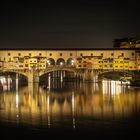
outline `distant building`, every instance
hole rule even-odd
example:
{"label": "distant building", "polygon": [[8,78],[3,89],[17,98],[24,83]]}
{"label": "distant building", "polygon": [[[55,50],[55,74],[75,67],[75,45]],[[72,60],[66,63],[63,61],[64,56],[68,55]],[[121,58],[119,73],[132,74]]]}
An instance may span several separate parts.
{"label": "distant building", "polygon": [[113,44],[114,48],[140,48],[140,38],[135,37],[133,38],[129,38],[115,39],[114,42],[114,46]]}

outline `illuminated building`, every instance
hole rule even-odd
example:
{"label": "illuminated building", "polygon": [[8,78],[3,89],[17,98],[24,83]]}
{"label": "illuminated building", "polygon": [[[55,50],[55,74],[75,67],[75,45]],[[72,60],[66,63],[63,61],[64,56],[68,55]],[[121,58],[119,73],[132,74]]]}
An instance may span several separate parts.
{"label": "illuminated building", "polygon": [[[102,70],[100,71],[109,70],[120,70],[135,71],[139,71],[140,69],[140,50],[135,48],[135,49],[130,48],[124,49],[118,48],[109,48],[103,49],[99,48],[101,49],[75,49],[77,50],[71,49],[63,49],[55,50],[57,49],[52,50],[50,49],[42,50],[44,49],[32,50],[0,50],[0,70],[3,71],[17,71],[25,75],[30,78],[30,81],[35,81],[32,79],[34,75],[39,76],[48,72],[48,71],[59,70],[70,70],[74,72],[77,72],[81,70],[84,72],[88,70],[92,71],[93,70]],[[40,79],[37,77],[33,79]],[[35,73],[37,74],[32,74]]]}

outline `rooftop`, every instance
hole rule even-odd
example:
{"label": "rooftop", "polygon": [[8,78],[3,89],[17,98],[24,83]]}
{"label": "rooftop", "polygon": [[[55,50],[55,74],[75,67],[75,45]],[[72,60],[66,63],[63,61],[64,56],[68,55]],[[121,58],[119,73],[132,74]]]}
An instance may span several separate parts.
{"label": "rooftop", "polygon": [[140,51],[140,48],[0,48],[0,50],[6,50],[4,51],[8,50],[6,51],[11,50],[18,50],[16,51],[21,50],[53,50],[58,51],[56,50],[60,51],[58,50],[66,51],[64,50],[69,50],[73,51],[78,50],[80,51],[81,49],[81,51],[86,50],[84,51],[89,50],[136,50]]}

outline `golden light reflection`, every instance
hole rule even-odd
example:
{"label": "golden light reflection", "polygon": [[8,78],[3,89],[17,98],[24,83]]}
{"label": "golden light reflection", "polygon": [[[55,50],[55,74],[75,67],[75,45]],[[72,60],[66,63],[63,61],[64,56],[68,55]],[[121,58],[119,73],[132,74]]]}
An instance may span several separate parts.
{"label": "golden light reflection", "polygon": [[103,84],[97,84],[87,83],[89,84],[80,83],[78,88],[71,91],[65,91],[64,93],[60,92],[45,90],[40,87],[36,84],[37,85],[29,85],[29,87],[24,87],[19,89],[15,91],[8,91],[0,93],[0,121],[7,121],[16,122],[21,123],[25,123],[33,125],[43,125],[49,128],[54,126],[60,124],[66,123],[65,120],[71,124],[71,127],[76,128],[78,118],[85,118],[95,119],[93,118],[99,119],[114,118],[118,119],[130,117],[133,113],[137,113],[140,109],[140,89],[129,88],[126,86],[121,86],[119,81],[103,81]]}
{"label": "golden light reflection", "polygon": [[102,90],[103,94],[116,95],[118,95],[124,92],[123,89],[124,91],[124,86],[122,86],[122,82],[121,81],[107,80],[103,80],[102,83]]}

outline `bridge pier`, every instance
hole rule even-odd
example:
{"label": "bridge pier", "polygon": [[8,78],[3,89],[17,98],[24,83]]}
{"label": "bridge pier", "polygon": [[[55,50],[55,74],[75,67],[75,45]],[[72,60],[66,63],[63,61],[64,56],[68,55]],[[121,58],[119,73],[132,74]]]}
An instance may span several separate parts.
{"label": "bridge pier", "polygon": [[34,71],[30,71],[28,74],[28,83],[38,83],[39,81],[39,77],[38,73]]}
{"label": "bridge pier", "polygon": [[85,70],[82,74],[82,81],[87,81],[96,82],[97,80],[97,78],[98,72],[97,72],[94,70]]}

